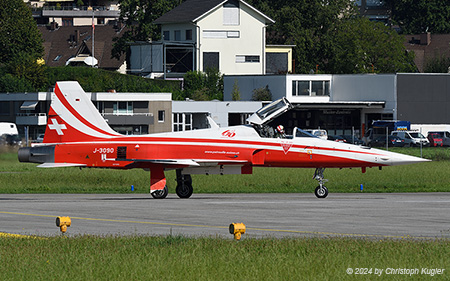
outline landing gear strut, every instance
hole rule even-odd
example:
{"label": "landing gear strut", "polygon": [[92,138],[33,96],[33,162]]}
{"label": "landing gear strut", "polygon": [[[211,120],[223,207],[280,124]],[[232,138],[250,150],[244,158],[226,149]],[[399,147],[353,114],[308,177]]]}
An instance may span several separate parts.
{"label": "landing gear strut", "polygon": [[182,169],[177,169],[176,172],[177,179],[176,194],[181,198],[189,198],[192,194],[193,192],[192,179],[190,175],[183,175],[182,173]]}
{"label": "landing gear strut", "polygon": [[329,180],[324,179],[324,177],[323,173],[325,169],[326,168],[316,168],[314,175],[314,179],[318,180],[319,184],[319,186],[317,186],[314,193],[315,193],[316,197],[320,198],[324,198],[327,197],[328,193],[328,189],[324,186],[324,182],[326,182]]}

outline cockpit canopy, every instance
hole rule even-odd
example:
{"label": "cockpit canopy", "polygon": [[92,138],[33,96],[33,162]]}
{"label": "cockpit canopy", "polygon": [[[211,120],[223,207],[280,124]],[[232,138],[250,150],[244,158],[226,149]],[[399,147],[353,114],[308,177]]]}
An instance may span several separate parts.
{"label": "cockpit canopy", "polygon": [[289,110],[292,106],[290,102],[285,98],[284,98],[277,100],[263,107],[257,111],[248,118],[247,119],[248,122],[255,125],[260,125],[265,124]]}

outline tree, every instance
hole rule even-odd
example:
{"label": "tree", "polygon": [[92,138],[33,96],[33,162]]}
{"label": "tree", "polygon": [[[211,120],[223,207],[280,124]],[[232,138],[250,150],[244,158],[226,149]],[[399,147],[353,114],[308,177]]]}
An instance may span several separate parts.
{"label": "tree", "polygon": [[184,98],[191,98],[197,100],[211,100],[215,99],[219,100],[223,100],[223,77],[217,69],[208,68],[205,73],[198,71],[191,71],[187,72],[184,76]]}
{"label": "tree", "polygon": [[182,3],[182,0],[119,0],[120,14],[120,20],[126,24],[128,28],[120,38],[118,37],[114,38],[115,43],[112,52],[112,56],[118,58],[128,50],[128,42],[143,41],[156,40],[160,39],[160,35],[158,27],[153,22],[162,15]]}
{"label": "tree", "polygon": [[23,0],[2,0],[0,3],[0,63],[8,64],[16,55],[17,57],[19,53],[26,53],[35,60],[42,58],[44,50],[42,37],[32,16],[30,8],[25,4]]}
{"label": "tree", "polygon": [[39,64],[37,60],[33,56],[33,55],[23,51],[16,54],[11,58],[13,58],[8,64],[6,68],[8,72],[19,79],[23,79],[29,81],[35,90],[47,90],[46,86],[47,84],[47,77],[45,72],[46,68],[45,65]]}
{"label": "tree", "polygon": [[269,26],[267,40],[269,44],[280,44],[295,45],[294,49],[295,69],[295,73],[308,73],[315,70],[317,65],[322,65],[329,57],[330,41],[325,38],[330,35],[328,32],[336,22],[357,15],[351,0],[319,0],[315,1],[305,0],[285,0],[273,1],[267,0],[259,1],[255,0],[250,2],[257,8],[270,17],[275,20],[275,24]]}
{"label": "tree", "polygon": [[328,55],[328,60],[323,62],[322,68],[329,73],[384,73],[407,72],[415,72],[416,68],[413,59],[413,53],[408,53],[403,44],[403,37],[399,35],[392,29],[381,23],[372,22],[365,18],[351,18],[336,23],[334,27],[329,30],[329,35],[326,39],[332,41],[324,43],[330,47]]}
{"label": "tree", "polygon": [[266,87],[257,88],[253,90],[252,101],[271,101],[272,99],[272,94],[269,88],[268,89],[268,85],[264,86]]}
{"label": "tree", "polygon": [[450,73],[450,58],[448,57],[442,56],[440,57],[436,57],[432,58],[426,63],[424,71],[426,73]]}
{"label": "tree", "polygon": [[240,92],[237,79],[234,80],[233,88],[231,93],[231,97],[233,101],[239,101],[241,100],[240,93]]}
{"label": "tree", "polygon": [[450,33],[450,6],[448,1],[442,0],[385,0],[386,5],[390,8],[393,22],[401,27],[403,33],[408,34],[417,34],[426,32],[437,33]]}

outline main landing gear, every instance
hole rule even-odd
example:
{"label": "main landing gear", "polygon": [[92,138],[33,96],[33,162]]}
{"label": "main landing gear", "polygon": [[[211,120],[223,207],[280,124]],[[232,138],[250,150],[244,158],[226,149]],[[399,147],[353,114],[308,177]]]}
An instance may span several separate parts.
{"label": "main landing gear", "polygon": [[193,192],[192,179],[190,175],[186,175],[182,174],[182,169],[177,169],[176,172],[176,179],[177,183],[176,190],[176,194],[181,198],[189,198],[192,194]]}
{"label": "main landing gear", "polygon": [[320,198],[324,198],[327,197],[328,193],[328,191],[327,187],[324,186],[324,182],[327,182],[328,180],[324,178],[323,171],[324,173],[325,168],[316,168],[313,179],[314,179],[318,180],[319,184],[319,186],[317,186],[314,193],[315,193],[316,197]]}
{"label": "main landing gear", "polygon": [[165,188],[161,190],[156,190],[151,193],[152,197],[156,199],[163,199],[167,197],[168,193],[168,189],[167,185],[163,187]]}

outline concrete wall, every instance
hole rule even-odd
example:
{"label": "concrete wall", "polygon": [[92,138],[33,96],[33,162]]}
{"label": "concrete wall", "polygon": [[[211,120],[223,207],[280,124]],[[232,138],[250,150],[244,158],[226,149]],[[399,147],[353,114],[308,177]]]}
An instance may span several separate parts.
{"label": "concrete wall", "polygon": [[276,100],[286,96],[286,75],[252,76],[240,76],[224,75],[224,101],[231,101],[231,95],[235,81],[237,81],[238,87],[239,87],[240,95],[242,101],[250,101],[252,97],[254,89],[260,88],[268,86],[268,87],[272,94],[272,100]]}
{"label": "concrete wall", "polygon": [[450,74],[397,74],[397,91],[398,113],[398,118],[404,120],[408,120],[412,123],[421,124],[450,124]]}
{"label": "concrete wall", "polygon": [[[383,112],[386,113],[394,113],[394,119],[396,119],[396,74],[382,74],[378,75],[372,74],[362,74],[360,75],[333,75],[332,77],[330,101],[385,101],[386,103]],[[376,112],[380,112],[379,108]]]}

